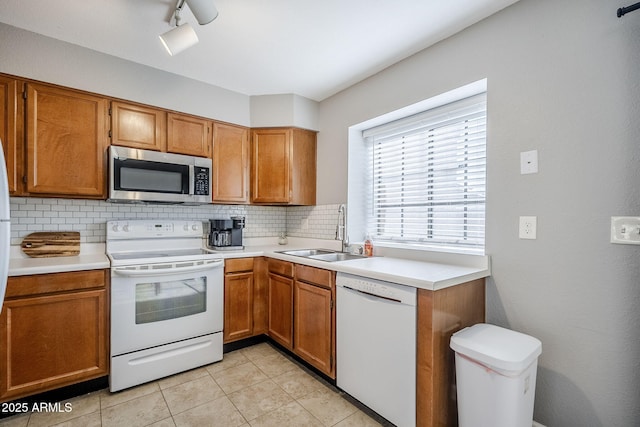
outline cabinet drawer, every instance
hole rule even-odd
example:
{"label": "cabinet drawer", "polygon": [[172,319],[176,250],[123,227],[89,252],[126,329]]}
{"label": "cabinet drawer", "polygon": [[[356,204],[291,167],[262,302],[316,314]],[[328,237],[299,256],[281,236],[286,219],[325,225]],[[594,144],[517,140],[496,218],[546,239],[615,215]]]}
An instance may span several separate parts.
{"label": "cabinet drawer", "polygon": [[293,263],[274,259],[269,259],[268,264],[268,268],[269,272],[292,278],[293,276]]}
{"label": "cabinet drawer", "polygon": [[306,282],[318,285],[327,288],[331,289],[334,282],[333,279],[334,275],[333,271],[308,266],[304,265],[296,264],[296,268],[295,271],[297,280]]}
{"label": "cabinet drawer", "polygon": [[12,298],[28,296],[97,288],[103,288],[107,282],[109,270],[89,270],[83,271],[45,274],[22,276],[8,277],[6,298]]}
{"label": "cabinet drawer", "polygon": [[225,260],[225,274],[228,273],[249,271],[253,271],[253,258],[234,258]]}

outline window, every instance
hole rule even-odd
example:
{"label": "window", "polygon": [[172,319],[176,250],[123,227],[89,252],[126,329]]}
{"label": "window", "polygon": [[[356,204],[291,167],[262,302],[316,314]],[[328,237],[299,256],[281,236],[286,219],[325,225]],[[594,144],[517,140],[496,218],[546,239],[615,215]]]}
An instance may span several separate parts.
{"label": "window", "polygon": [[364,130],[362,134],[368,166],[365,170],[366,227],[374,241],[426,246],[436,250],[453,250],[472,253],[484,252],[486,173],[486,93],[482,93],[407,117]]}

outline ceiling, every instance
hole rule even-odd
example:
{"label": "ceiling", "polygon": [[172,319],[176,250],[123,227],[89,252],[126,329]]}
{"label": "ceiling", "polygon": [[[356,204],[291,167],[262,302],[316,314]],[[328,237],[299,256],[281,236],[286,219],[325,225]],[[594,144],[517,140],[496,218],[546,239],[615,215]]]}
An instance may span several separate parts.
{"label": "ceiling", "polygon": [[157,37],[171,28],[169,22],[178,0],[1,0],[0,5],[0,22],[94,50],[248,95],[295,94],[320,101],[449,36],[493,14],[518,0],[212,0],[219,11],[218,19],[207,25],[200,27],[185,4],[182,14],[182,22],[189,22],[198,34],[199,44],[173,57],[167,54]]}

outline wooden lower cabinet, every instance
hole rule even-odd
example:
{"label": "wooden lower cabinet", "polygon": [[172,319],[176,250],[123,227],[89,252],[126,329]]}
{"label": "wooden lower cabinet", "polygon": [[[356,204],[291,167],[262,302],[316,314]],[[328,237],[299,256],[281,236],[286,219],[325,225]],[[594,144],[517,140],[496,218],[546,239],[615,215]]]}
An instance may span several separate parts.
{"label": "wooden lower cabinet", "polygon": [[267,333],[267,303],[268,295],[266,266],[267,262],[262,256],[254,258],[237,258],[225,260],[224,323],[224,344],[262,334]]}
{"label": "wooden lower cabinet", "polygon": [[109,270],[92,270],[87,271],[12,277],[8,280],[6,298],[0,319],[0,401],[6,401],[108,375],[108,292]]}
{"label": "wooden lower cabinet", "polygon": [[456,331],[485,321],[485,287],[484,278],[435,291],[418,289],[417,308],[417,387],[416,402],[418,426],[435,427],[449,427],[458,425],[455,382],[455,370],[454,353],[449,346],[451,337]]}
{"label": "wooden lower cabinet", "polygon": [[335,313],[334,309],[335,291],[335,272],[302,265],[296,265],[294,293],[294,353],[331,378],[335,378]]}
{"label": "wooden lower cabinet", "polygon": [[273,259],[269,259],[269,265],[268,282],[269,286],[268,309],[268,335],[277,342],[289,350],[293,350],[293,291],[294,287],[293,272],[293,264],[288,262]]}
{"label": "wooden lower cabinet", "polygon": [[224,298],[224,332],[223,334],[225,343],[249,337],[253,335],[253,315],[254,285],[253,258],[242,258],[238,259],[229,259],[225,261]]}
{"label": "wooden lower cabinet", "polygon": [[254,285],[253,318],[253,332],[254,336],[268,333],[269,311],[269,294],[268,271],[268,259],[264,257],[256,257],[254,260]]}

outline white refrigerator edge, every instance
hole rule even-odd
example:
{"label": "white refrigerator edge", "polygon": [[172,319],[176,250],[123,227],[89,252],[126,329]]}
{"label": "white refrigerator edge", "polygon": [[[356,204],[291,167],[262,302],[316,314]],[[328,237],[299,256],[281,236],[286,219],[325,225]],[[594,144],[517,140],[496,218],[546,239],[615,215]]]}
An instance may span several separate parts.
{"label": "white refrigerator edge", "polygon": [[8,189],[8,179],[4,153],[4,148],[0,139],[0,312],[1,314],[6,288],[9,265],[10,224],[9,192]]}

